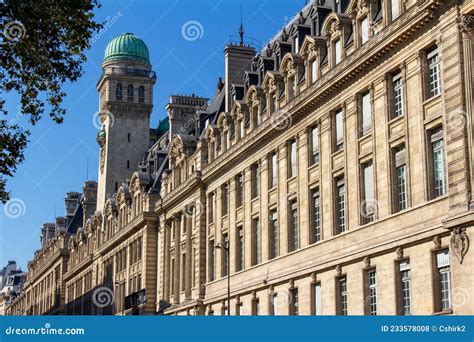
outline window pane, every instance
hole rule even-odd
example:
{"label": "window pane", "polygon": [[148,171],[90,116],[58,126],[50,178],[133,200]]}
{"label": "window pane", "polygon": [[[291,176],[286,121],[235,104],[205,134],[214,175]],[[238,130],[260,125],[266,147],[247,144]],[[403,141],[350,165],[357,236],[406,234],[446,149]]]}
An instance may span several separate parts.
{"label": "window pane", "polygon": [[270,218],[269,216],[270,222],[270,258],[272,259],[278,256],[279,252],[279,237],[278,222],[278,218],[276,210],[274,210],[270,212]]}
{"label": "window pane", "polygon": [[313,229],[312,242],[317,242],[321,240],[321,231],[320,210],[320,200],[319,191],[314,191],[313,194],[313,220],[312,225],[313,223]]}
{"label": "window pane", "polygon": [[317,80],[318,76],[318,68],[317,61],[316,59],[311,62],[311,80],[313,83]]}
{"label": "window pane", "polygon": [[363,166],[363,181],[364,183],[362,205],[363,206],[362,211],[362,215],[364,219],[365,223],[371,222],[375,219],[376,209],[377,205],[375,200],[373,178],[373,163],[368,163]]}
{"label": "window pane", "polygon": [[342,51],[341,40],[339,39],[334,42],[335,64],[339,64],[341,61],[341,49]]}
{"label": "window pane", "polygon": [[369,29],[368,20],[366,16],[365,18],[361,20],[361,38],[362,44],[364,44],[368,41],[369,37]]}
{"label": "window pane", "polygon": [[403,115],[404,114],[403,105],[403,80],[401,74],[397,74],[392,78],[393,94],[393,117],[398,117]]}
{"label": "window pane", "polygon": [[289,161],[290,163],[288,173],[289,178],[296,176],[296,164],[297,160],[296,151],[296,140],[295,142],[294,140],[290,142],[289,151]]}
{"label": "window pane", "polygon": [[298,224],[298,217],[297,202],[293,200],[290,204],[289,231],[289,252],[297,250],[299,247]]}
{"label": "window pane", "polygon": [[277,157],[276,153],[273,153],[270,158],[271,162],[270,168],[271,166],[270,181],[270,187],[273,188],[277,185],[277,171],[278,167],[277,162]]}
{"label": "window pane", "polygon": [[376,271],[374,270],[368,272],[368,284],[369,304],[369,311],[370,315],[377,315],[377,297],[376,292],[377,290]]}
{"label": "window pane", "polygon": [[391,0],[391,14],[392,20],[396,19],[400,14],[400,6],[399,1],[401,0]]}
{"label": "window pane", "polygon": [[362,96],[362,114],[361,131],[362,135],[364,135],[369,132],[370,132],[372,124],[372,111],[371,98],[370,93],[368,93]]}
{"label": "window pane", "polygon": [[336,150],[342,149],[344,141],[343,124],[343,115],[342,111],[340,111],[335,114],[336,135]]}
{"label": "window pane", "polygon": [[442,129],[435,130],[431,133],[432,147],[432,164],[434,195],[435,198],[444,195],[446,192],[445,167],[444,150],[444,142],[442,138]]}
{"label": "window pane", "polygon": [[336,235],[345,231],[345,186],[343,181],[340,179],[337,183],[336,189],[337,199],[336,205],[337,211],[337,228]]}
{"label": "window pane", "polygon": [[428,52],[428,56],[429,80],[429,84],[430,96],[432,97],[440,94],[441,90],[440,77],[440,69],[439,56],[436,48]]}
{"label": "window pane", "polygon": [[311,137],[312,161],[311,159],[312,164],[316,164],[319,163],[319,127],[313,127],[311,131]]}
{"label": "window pane", "polygon": [[321,304],[322,306],[321,299],[321,284],[315,284],[314,289],[314,314],[317,315],[321,315]]}

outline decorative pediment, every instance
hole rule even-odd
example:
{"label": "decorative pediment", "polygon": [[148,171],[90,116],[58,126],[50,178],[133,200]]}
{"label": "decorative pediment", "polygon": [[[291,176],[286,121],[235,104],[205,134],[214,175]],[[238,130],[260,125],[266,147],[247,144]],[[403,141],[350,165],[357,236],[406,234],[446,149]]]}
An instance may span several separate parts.
{"label": "decorative pediment", "polygon": [[282,60],[280,66],[280,71],[283,76],[295,74],[297,73],[297,68],[302,67],[304,66],[303,59],[297,54],[289,53],[288,52]]}
{"label": "decorative pediment", "polygon": [[302,45],[300,51],[301,56],[305,59],[308,59],[318,54],[320,48],[326,48],[327,44],[325,40],[323,38],[314,36],[307,35],[304,40]]}
{"label": "decorative pediment", "polygon": [[204,131],[204,136],[207,142],[212,142],[210,143],[216,142],[216,140],[218,137],[219,136],[218,127],[212,124],[209,124],[206,128],[205,133]]}
{"label": "decorative pediment", "polygon": [[322,34],[325,39],[329,40],[333,37],[338,35],[342,37],[343,35],[343,29],[345,25],[352,25],[352,19],[348,16],[343,14],[339,14],[335,12],[330,13],[324,21],[322,28]]}
{"label": "decorative pediment", "polygon": [[245,97],[245,100],[248,105],[249,106],[253,107],[262,105],[265,101],[265,93],[262,87],[256,85],[252,85],[248,90]]}
{"label": "decorative pediment", "polygon": [[93,231],[102,227],[103,221],[103,216],[101,212],[97,211],[96,211],[92,217],[92,222],[93,224],[91,225],[92,231]]}
{"label": "decorative pediment", "polygon": [[75,236],[71,236],[68,243],[68,247],[69,251],[73,251],[77,246],[76,238]]}
{"label": "decorative pediment", "polygon": [[217,125],[218,129],[224,133],[228,132],[232,133],[234,129],[233,121],[231,115],[225,112],[222,112],[219,116],[217,121]]}
{"label": "decorative pediment", "polygon": [[366,12],[368,13],[370,0],[352,0],[349,5],[347,9],[347,13],[351,15],[357,15]]}
{"label": "decorative pediment", "polygon": [[246,102],[241,100],[237,100],[236,102],[235,100],[232,109],[232,117],[236,120],[241,120],[247,117],[248,113],[248,106]]}
{"label": "decorative pediment", "polygon": [[118,210],[117,205],[115,199],[111,198],[108,198],[105,205],[105,212],[106,216],[115,216],[118,214]]}
{"label": "decorative pediment", "polygon": [[119,207],[124,204],[128,204],[131,202],[132,198],[130,193],[129,188],[127,184],[122,184],[117,193],[117,203]]}
{"label": "decorative pediment", "polygon": [[279,72],[271,71],[267,71],[267,72],[264,79],[262,83],[262,88],[266,90],[265,91],[270,93],[279,89],[279,87],[283,85],[283,75]]}
{"label": "decorative pediment", "polygon": [[196,145],[196,139],[194,136],[182,134],[172,133],[169,149],[169,153],[170,159],[175,160],[180,160],[185,157],[189,157],[195,151]]}

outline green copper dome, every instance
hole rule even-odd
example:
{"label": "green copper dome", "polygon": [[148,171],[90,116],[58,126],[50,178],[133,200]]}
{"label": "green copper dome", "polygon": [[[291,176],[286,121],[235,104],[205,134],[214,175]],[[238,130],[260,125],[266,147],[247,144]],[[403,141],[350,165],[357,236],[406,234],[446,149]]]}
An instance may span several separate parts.
{"label": "green copper dome", "polygon": [[166,118],[160,121],[157,129],[157,133],[160,134],[166,133],[169,129],[170,128],[169,123],[169,119],[167,116]]}
{"label": "green copper dome", "polygon": [[104,57],[103,64],[114,61],[134,61],[144,63],[149,65],[149,52],[147,47],[145,43],[139,38],[132,33],[124,33],[110,41],[106,48]]}

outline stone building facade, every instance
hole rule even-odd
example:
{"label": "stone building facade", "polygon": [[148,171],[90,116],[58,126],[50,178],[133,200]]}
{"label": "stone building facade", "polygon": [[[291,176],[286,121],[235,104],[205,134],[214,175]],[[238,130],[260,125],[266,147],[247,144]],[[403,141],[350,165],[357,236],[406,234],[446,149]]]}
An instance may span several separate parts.
{"label": "stone building facade", "polygon": [[166,108],[167,116],[156,129],[149,129],[155,80],[145,43],[129,32],[113,39],[107,47],[97,88],[100,97],[99,166],[96,204],[85,211],[75,231],[44,228],[43,249],[29,267],[28,284],[6,312],[13,314],[51,314],[280,315],[393,315],[472,314],[473,254],[469,244],[473,239],[474,209],[472,204],[473,150],[472,117],[474,5],[473,1],[399,0],[310,1],[260,52],[246,43],[242,33],[241,42],[225,47],[225,73],[212,100],[197,96],[172,95]]}
{"label": "stone building facade", "polygon": [[[160,217],[159,274],[158,293],[163,314],[236,315],[303,315],[316,314],[335,315],[472,314],[473,254],[469,247],[472,236],[473,215],[471,202],[472,184],[472,62],[473,2],[466,1],[460,5],[453,1],[354,1],[311,1],[259,54],[245,46],[233,45],[226,48],[226,63],[237,61],[245,68],[227,68],[226,80],[235,80],[220,90],[210,105],[224,96],[222,109],[205,111],[207,123],[192,133],[172,133],[169,153],[171,173],[164,175],[157,211]],[[230,308],[228,302],[228,268],[230,272]]]}

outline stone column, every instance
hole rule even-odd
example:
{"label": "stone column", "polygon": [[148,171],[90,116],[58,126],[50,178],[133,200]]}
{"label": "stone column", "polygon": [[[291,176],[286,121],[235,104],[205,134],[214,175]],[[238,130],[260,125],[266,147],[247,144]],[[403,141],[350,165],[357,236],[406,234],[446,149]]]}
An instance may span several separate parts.
{"label": "stone column", "polygon": [[310,208],[309,207],[308,166],[308,138],[307,129],[298,132],[297,143],[297,159],[298,189],[299,194],[298,197],[298,202],[299,242],[300,248],[303,248],[309,245],[309,234],[311,227],[309,219]]}
{"label": "stone column", "polygon": [[333,236],[334,217],[333,204],[334,203],[333,196],[333,181],[334,183],[332,172],[332,145],[331,118],[329,112],[321,117],[320,130],[320,152],[321,150],[320,161],[321,174],[320,185],[321,207],[322,216],[321,214],[322,240],[327,239]]}
{"label": "stone column", "polygon": [[269,260],[269,222],[268,199],[268,157],[264,156],[260,161],[260,214],[261,236],[262,261]]}
{"label": "stone column", "polygon": [[277,213],[278,212],[279,237],[280,249],[280,255],[285,255],[288,251],[288,215],[287,170],[288,161],[287,158],[288,155],[287,150],[287,144],[283,142],[278,148],[279,152],[277,157],[278,159],[278,199],[279,197]]}

